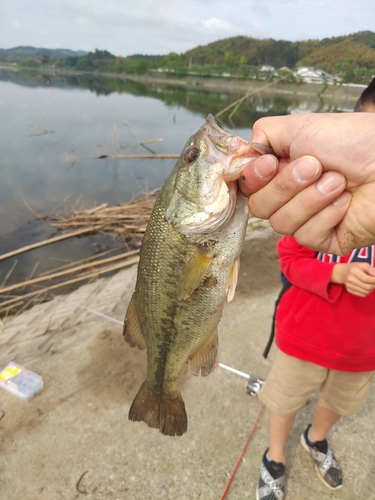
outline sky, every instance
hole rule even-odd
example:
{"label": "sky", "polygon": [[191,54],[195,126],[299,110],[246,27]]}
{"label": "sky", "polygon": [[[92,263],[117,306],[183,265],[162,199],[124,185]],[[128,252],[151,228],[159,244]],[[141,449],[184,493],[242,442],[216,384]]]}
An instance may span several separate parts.
{"label": "sky", "polygon": [[10,48],[23,45],[45,48],[65,48],[84,51],[107,50],[118,57],[136,54],[163,55],[172,52],[183,53],[189,49],[225,38],[242,35],[260,39],[267,38],[295,41],[345,35],[365,30],[375,31],[375,0],[369,0],[152,0],[0,0],[0,48]]}

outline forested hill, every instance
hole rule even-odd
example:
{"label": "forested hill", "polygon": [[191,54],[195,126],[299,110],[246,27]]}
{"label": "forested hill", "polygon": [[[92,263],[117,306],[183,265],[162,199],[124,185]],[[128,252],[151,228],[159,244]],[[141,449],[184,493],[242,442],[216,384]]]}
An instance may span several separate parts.
{"label": "forested hill", "polygon": [[55,49],[37,48],[30,46],[19,46],[14,48],[8,49],[0,49],[0,60],[8,62],[16,62],[21,61],[28,58],[47,57],[52,59],[59,60],[65,59],[68,57],[78,57],[83,56],[88,53],[84,51],[74,51],[67,49]]}
{"label": "forested hill", "polygon": [[241,58],[244,63],[251,65],[269,64],[278,68],[285,66],[292,68],[302,65],[313,66],[332,72],[340,70],[342,65],[353,67],[365,67],[375,69],[375,32],[365,31],[345,36],[327,38],[320,40],[312,40],[293,42],[270,39],[257,39],[241,36],[220,40],[204,46],[199,46],[185,53],[185,57],[191,58],[192,63],[205,64],[239,63]]}
{"label": "forested hill", "polygon": [[[293,42],[281,40],[255,38],[240,36],[219,40],[204,46],[199,46],[182,54],[172,53],[162,56],[136,54],[131,56],[114,55],[105,50],[97,50],[88,53],[70,51],[66,49],[54,50],[29,47],[17,47],[13,49],[0,49],[0,61],[15,62],[22,66],[42,68],[51,65],[55,68],[68,68],[72,70],[140,74],[155,71],[162,71],[181,75],[194,74],[205,76],[221,76],[229,75],[242,78],[258,78],[264,64],[278,69],[295,69],[299,66],[313,66],[332,74],[337,74],[342,82],[368,83],[375,72],[375,32],[364,31],[345,36],[327,38],[319,40],[309,40]],[[272,72],[266,78],[272,78]]]}

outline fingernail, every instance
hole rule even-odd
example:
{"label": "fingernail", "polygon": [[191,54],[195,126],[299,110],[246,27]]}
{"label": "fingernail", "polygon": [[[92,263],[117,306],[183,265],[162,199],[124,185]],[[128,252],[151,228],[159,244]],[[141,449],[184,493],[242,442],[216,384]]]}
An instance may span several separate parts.
{"label": "fingernail", "polygon": [[317,174],[319,170],[320,166],[318,160],[312,157],[305,157],[299,160],[295,165],[292,171],[292,174],[295,180],[299,182],[304,182],[309,180]]}
{"label": "fingernail", "polygon": [[333,191],[342,185],[343,180],[343,176],[337,172],[331,171],[323,174],[316,184],[317,190],[324,194],[327,194]]}
{"label": "fingernail", "polygon": [[335,201],[334,199],[333,205],[340,207],[347,205],[351,198],[351,193],[347,192],[343,192]]}
{"label": "fingernail", "polygon": [[264,178],[269,176],[270,175],[275,171],[277,166],[277,162],[275,158],[271,156],[263,156],[254,161],[254,172],[257,177]]}

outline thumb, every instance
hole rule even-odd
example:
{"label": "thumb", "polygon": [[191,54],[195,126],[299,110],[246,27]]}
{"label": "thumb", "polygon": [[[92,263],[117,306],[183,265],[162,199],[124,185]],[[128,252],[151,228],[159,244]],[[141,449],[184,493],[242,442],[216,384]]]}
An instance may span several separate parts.
{"label": "thumb", "polygon": [[248,163],[242,172],[238,182],[239,187],[242,193],[247,196],[257,191],[266,185],[274,176],[277,173],[279,165],[278,160],[272,155],[268,154],[259,157]]}

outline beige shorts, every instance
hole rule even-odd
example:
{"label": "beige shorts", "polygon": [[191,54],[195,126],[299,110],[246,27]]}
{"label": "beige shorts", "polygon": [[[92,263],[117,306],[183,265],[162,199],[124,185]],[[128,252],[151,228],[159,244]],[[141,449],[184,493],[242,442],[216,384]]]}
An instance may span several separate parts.
{"label": "beige shorts", "polygon": [[348,416],[359,412],[362,408],[367,394],[371,386],[374,372],[347,372],[328,369],[320,366],[288,355],[278,350],[272,367],[265,384],[259,392],[259,397],[269,410],[281,416],[288,417],[301,411],[312,393],[319,389],[318,404],[342,416]]}

